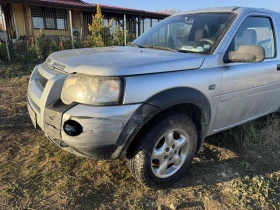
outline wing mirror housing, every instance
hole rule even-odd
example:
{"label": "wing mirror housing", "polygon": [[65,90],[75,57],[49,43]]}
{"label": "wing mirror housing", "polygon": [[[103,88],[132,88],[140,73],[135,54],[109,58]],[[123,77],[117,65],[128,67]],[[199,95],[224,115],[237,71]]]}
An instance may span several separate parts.
{"label": "wing mirror housing", "polygon": [[249,63],[256,62],[260,62],[264,61],[265,57],[265,50],[262,46],[254,45],[241,45],[237,51],[232,51],[230,52],[225,60],[226,63],[236,62]]}

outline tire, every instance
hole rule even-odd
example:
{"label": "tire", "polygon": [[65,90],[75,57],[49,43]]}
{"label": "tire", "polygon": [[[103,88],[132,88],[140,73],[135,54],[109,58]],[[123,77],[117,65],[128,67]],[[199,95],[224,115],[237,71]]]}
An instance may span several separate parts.
{"label": "tire", "polygon": [[195,125],[186,115],[179,113],[172,112],[160,116],[149,124],[139,138],[140,142],[134,152],[127,160],[127,164],[129,169],[137,181],[150,188],[159,189],[166,188],[180,179],[185,173],[193,161],[197,146],[197,131]]}

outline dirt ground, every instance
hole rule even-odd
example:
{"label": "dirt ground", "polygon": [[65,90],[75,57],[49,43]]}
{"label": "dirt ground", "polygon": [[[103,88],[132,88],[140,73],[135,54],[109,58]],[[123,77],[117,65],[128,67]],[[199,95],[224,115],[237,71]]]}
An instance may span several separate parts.
{"label": "dirt ground", "polygon": [[155,191],[142,186],[135,181],[126,167],[125,160],[107,161],[100,161],[83,159],[60,150],[50,143],[41,131],[34,130],[27,114],[26,101],[26,92],[29,76],[34,64],[11,64],[9,65],[0,65],[0,205],[0,209],[110,209],[170,209],[170,205],[176,205],[178,209],[198,210],[203,209],[280,209],[280,131],[279,127],[280,119],[277,115],[270,115],[247,124],[207,138],[204,148],[195,158],[193,165],[182,180],[168,189]]}

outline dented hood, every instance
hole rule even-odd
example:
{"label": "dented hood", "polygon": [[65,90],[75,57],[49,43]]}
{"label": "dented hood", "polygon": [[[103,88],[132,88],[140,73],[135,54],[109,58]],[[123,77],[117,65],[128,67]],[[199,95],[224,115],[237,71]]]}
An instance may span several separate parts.
{"label": "dented hood", "polygon": [[202,55],[167,51],[133,47],[107,47],[105,48],[89,48],[73,50],[62,51],[51,54],[47,59],[47,63],[51,66],[59,70],[69,73],[79,73],[91,75],[108,76],[122,76],[129,75],[148,74],[162,72],[167,72],[200,68],[204,60],[204,56]]}

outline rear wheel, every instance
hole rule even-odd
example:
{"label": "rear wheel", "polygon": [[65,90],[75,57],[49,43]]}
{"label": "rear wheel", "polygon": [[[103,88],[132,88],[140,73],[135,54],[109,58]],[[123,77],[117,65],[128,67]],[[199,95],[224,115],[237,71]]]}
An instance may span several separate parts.
{"label": "rear wheel", "polygon": [[186,115],[178,113],[169,113],[159,117],[153,122],[148,125],[140,139],[141,143],[135,150],[134,154],[128,158],[128,166],[133,175],[138,181],[146,186],[153,188],[165,188],[177,181],[185,174],[193,159],[196,150],[197,142],[197,133],[195,125],[193,123]]}

